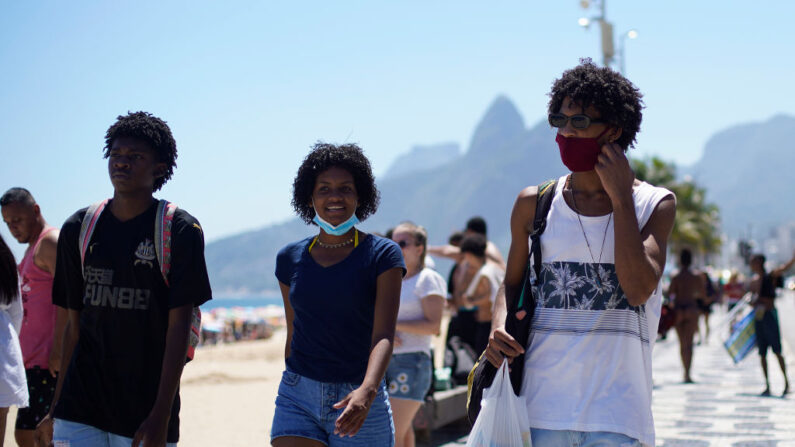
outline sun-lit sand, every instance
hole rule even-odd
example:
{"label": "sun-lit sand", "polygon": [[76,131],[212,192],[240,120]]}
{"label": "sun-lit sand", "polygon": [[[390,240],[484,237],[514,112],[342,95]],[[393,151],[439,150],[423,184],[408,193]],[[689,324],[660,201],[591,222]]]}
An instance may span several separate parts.
{"label": "sun-lit sand", "polygon": [[[248,341],[203,347],[198,350],[195,360],[186,365],[181,382],[182,407],[180,412],[181,426],[180,447],[201,447],[216,446],[231,447],[259,445],[270,445],[269,433],[275,405],[275,399],[284,366],[284,345],[286,333],[283,329],[276,331],[272,337],[266,340]],[[16,410],[12,408],[9,412],[5,441],[7,447],[16,445],[13,438],[13,428]],[[440,347],[443,343],[443,335],[435,338],[437,352],[441,353]],[[448,318],[446,316],[441,326],[446,330]],[[441,355],[436,355],[437,364],[441,363]]]}

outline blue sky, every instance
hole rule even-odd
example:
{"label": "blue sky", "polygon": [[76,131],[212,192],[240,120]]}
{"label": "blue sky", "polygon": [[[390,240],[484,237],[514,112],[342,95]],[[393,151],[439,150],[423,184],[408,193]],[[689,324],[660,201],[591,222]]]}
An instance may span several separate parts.
{"label": "blue sky", "polygon": [[[103,135],[117,115],[136,110],[147,110],[169,121],[179,147],[178,169],[160,194],[188,210],[202,222],[209,240],[289,219],[292,176],[310,147],[316,140],[359,143],[372,160],[376,174],[384,173],[394,159],[414,145],[453,141],[466,148],[476,124],[495,97],[502,93],[514,101],[529,127],[544,119],[549,85],[583,56],[601,62],[598,28],[579,28],[577,19],[597,12],[583,10],[576,0],[551,2],[531,1],[274,2],[148,1],[126,2],[3,2],[0,6],[0,143],[0,189],[22,185],[32,190],[50,223],[59,226],[74,210],[113,194],[102,155]],[[606,17],[615,24],[616,36],[635,28],[639,38],[626,41],[626,75],[644,92],[646,108],[635,156],[657,155],[683,165],[696,162],[711,134],[738,123],[766,120],[777,113],[795,114],[791,77],[795,70],[791,39],[795,2],[639,1],[609,0]],[[4,225],[0,234],[10,237]]]}

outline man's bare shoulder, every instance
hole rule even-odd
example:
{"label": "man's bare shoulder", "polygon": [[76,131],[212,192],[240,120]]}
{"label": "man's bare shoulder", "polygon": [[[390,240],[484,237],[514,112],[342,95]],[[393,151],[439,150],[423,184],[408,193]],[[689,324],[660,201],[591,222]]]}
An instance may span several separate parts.
{"label": "man's bare shoulder", "polygon": [[524,200],[535,200],[537,196],[538,192],[538,185],[532,185],[528,186],[521,190],[517,198],[517,201]]}
{"label": "man's bare shoulder", "polygon": [[538,193],[538,186],[534,185],[527,187],[520,191],[517,197],[516,202],[516,208],[519,210],[526,210],[531,209],[534,211],[536,204]]}
{"label": "man's bare shoulder", "polygon": [[38,255],[47,255],[52,254],[54,255],[57,249],[57,245],[59,230],[54,230],[44,235],[44,236],[41,240],[34,255],[38,257]]}

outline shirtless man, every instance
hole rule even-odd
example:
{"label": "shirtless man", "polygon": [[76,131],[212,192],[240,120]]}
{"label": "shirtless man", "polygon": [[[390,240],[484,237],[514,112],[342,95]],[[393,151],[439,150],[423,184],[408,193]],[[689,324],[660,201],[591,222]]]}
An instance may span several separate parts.
{"label": "shirtless man", "polygon": [[752,303],[756,309],[756,318],[755,325],[757,344],[766,385],[765,390],[760,394],[764,396],[771,396],[766,357],[768,347],[770,347],[777,358],[785,381],[785,386],[782,393],[782,397],[789,393],[789,384],[786,372],[786,365],[781,348],[780,332],[776,309],[774,303],[776,296],[776,280],[795,264],[795,252],[792,259],[787,263],[767,273],[764,268],[765,260],[764,255],[756,254],[751,258],[750,265],[754,275],[750,284],[750,291],[755,295]]}
{"label": "shirtless man", "polygon": [[700,271],[690,269],[692,262],[692,255],[689,249],[683,249],[680,254],[680,270],[671,280],[668,292],[676,310],[676,319],[675,328],[680,342],[680,354],[684,369],[684,383],[694,383],[690,375],[690,371],[692,362],[693,344],[694,335],[698,328],[700,310],[698,306],[698,300],[706,298],[706,284],[704,276]]}
{"label": "shirtless man", "polygon": [[[481,216],[476,216],[468,219],[464,233],[465,237],[478,234],[485,238],[487,237],[487,226],[485,221]],[[429,254],[444,257],[450,259],[456,260],[459,256],[461,252],[460,248],[451,244],[440,246],[429,246],[428,249]],[[496,245],[487,239],[486,240],[486,257],[502,269],[505,270],[506,266],[505,260]]]}
{"label": "shirtless man", "polygon": [[492,311],[497,292],[503,280],[505,271],[498,265],[486,257],[486,238],[478,233],[464,238],[460,245],[462,260],[455,276],[454,301],[460,305],[465,306],[476,307],[475,316],[476,323],[475,336],[475,352],[479,354],[483,352],[487,346],[491,329]]}

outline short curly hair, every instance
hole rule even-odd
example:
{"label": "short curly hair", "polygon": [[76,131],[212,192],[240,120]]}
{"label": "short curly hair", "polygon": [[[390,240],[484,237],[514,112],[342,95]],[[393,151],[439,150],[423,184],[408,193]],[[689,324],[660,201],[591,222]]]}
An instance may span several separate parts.
{"label": "short curly hair", "polygon": [[165,121],[146,112],[140,111],[138,112],[131,112],[124,116],[118,116],[116,122],[107,129],[105,138],[104,157],[108,158],[114,140],[121,137],[128,137],[143,140],[156,152],[159,162],[165,163],[167,168],[164,175],[156,179],[152,191],[158,191],[173,175],[173,171],[176,166],[177,151],[176,144],[170,129]]}
{"label": "short curly hair", "polygon": [[630,147],[634,147],[636,136],[640,129],[643,105],[641,92],[629,80],[619,73],[607,67],[600,67],[594,64],[591,59],[586,58],[575,68],[565,71],[560,79],[555,80],[552,86],[548,108],[549,113],[559,112],[565,98],[569,97],[576,103],[584,108],[593,106],[600,112],[600,119],[610,125],[622,128],[622,134],[615,142],[625,151]]}
{"label": "short curly hair", "polygon": [[361,148],[354,144],[335,145],[318,141],[312,148],[311,152],[306,156],[298,170],[293,185],[293,191],[292,206],[299,217],[308,224],[312,223],[315,216],[315,211],[311,203],[316,180],[319,174],[333,167],[338,167],[346,170],[353,176],[358,200],[356,216],[362,221],[377,211],[380,200],[380,195],[376,186],[370,163]]}

